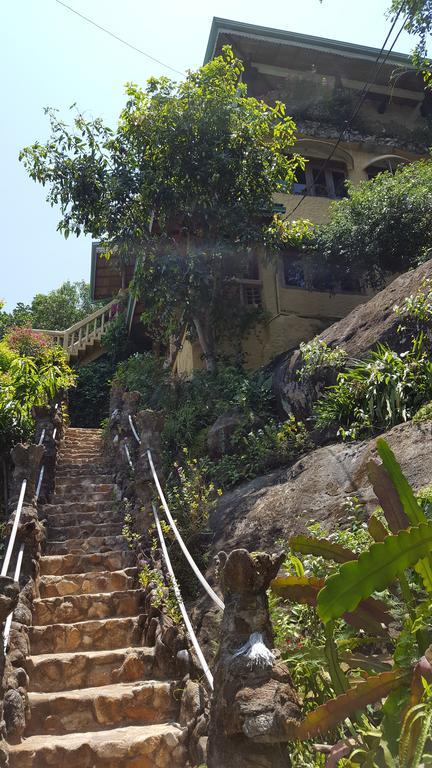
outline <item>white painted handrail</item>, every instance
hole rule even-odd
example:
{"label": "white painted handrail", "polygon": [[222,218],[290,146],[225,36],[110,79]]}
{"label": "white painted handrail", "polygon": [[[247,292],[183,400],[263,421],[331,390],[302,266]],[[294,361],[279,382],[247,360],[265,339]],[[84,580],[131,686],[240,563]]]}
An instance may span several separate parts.
{"label": "white painted handrail", "polygon": [[24,478],[21,488],[12,529],[8,545],[1,572],[1,576],[7,576],[8,571],[15,542],[19,523],[27,484],[27,480]]}
{"label": "white painted handrail", "polygon": [[128,420],[129,418],[129,423],[134,436],[138,443],[141,444],[141,440],[135,428],[135,426],[133,422],[133,420],[130,414],[129,413]]}
{"label": "white painted handrail", "polygon": [[[14,582],[19,582],[20,574],[21,570],[24,551],[24,543],[22,543],[18,554],[14,577]],[[8,616],[5,623],[3,641],[4,639],[4,651],[6,652],[13,616],[13,610]]]}
{"label": "white painted handrail", "polygon": [[189,552],[186,546],[174,520],[171,514],[156,472],[150,450],[148,450],[147,453],[148,458],[154,481],[167,517],[171,527],[184,554],[192,569],[206,591],[214,602],[222,611],[225,607],[223,602],[214,591],[201,572]]}
{"label": "white painted handrail", "polygon": [[213,677],[203,654],[186,610],[180,590],[174,572],[169,556],[157,511],[155,505],[152,504],[156,527],[162,551],[173,589],[185,625],[193,645],[202,668],[207,679],[210,687],[213,691]]}
{"label": "white painted handrail", "polygon": [[85,350],[96,342],[101,340],[103,334],[111,322],[117,318],[120,310],[120,300],[116,298],[92,313],[63,331],[55,330],[37,329],[33,329],[34,331],[45,334],[53,338],[54,342],[62,346],[70,358],[78,355],[80,351]]}

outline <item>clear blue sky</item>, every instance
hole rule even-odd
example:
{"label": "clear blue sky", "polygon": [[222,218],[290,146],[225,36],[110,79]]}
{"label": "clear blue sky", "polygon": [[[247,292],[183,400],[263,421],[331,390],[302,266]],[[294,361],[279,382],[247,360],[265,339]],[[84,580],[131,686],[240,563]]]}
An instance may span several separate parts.
{"label": "clear blue sky", "polygon": [[[0,220],[1,226],[0,295],[9,311],[19,301],[29,302],[36,292],[45,292],[57,287],[65,280],[89,279],[90,259],[90,238],[64,240],[56,231],[58,212],[46,203],[44,189],[29,179],[18,160],[19,148],[48,136],[47,120],[43,113],[44,106],[55,106],[67,117],[69,105],[75,102],[90,115],[101,116],[113,127],[124,101],[123,86],[128,80],[143,84],[150,75],[170,74],[164,68],[127,48],[77,17],[53,0],[15,0],[2,3],[0,41],[0,63],[2,74],[2,118],[0,122]],[[140,48],[182,71],[202,64],[213,15],[262,25],[381,47],[390,26],[384,14],[391,0],[322,0],[285,0],[274,4],[256,0],[165,0],[161,2],[137,0],[65,0],[71,6]],[[414,41],[405,34],[398,39],[397,50],[410,53]]]}

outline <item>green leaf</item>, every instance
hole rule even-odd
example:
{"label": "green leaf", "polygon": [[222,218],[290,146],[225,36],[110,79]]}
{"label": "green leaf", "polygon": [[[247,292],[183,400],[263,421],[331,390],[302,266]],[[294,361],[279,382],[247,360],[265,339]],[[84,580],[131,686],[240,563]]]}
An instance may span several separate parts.
{"label": "green leaf", "polygon": [[412,525],[427,522],[424,512],[418,503],[415,497],[412,489],[408,481],[405,477],[397,461],[393,452],[384,438],[380,438],[376,441],[378,453],[398,495],[403,507],[405,513]]}
{"label": "green leaf", "polygon": [[[313,577],[281,576],[274,579],[271,584],[272,591],[280,597],[292,602],[316,606],[318,593],[322,590],[326,583],[324,579]],[[358,629],[362,629],[368,632],[381,635],[386,633],[385,627],[392,621],[392,616],[388,613],[386,605],[381,601],[371,598],[360,602],[355,611],[344,613],[343,617],[346,622]]]}
{"label": "green leaf", "polygon": [[325,623],[355,609],[361,600],[387,587],[399,573],[416,564],[420,559],[428,556],[432,548],[432,523],[424,523],[407,531],[403,530],[396,535],[388,536],[384,541],[373,544],[368,551],[362,553],[358,560],[342,564],[338,573],[329,577],[325,586],[319,593],[317,599],[317,611],[320,617]]}
{"label": "green leaf", "polygon": [[392,533],[396,533],[400,530],[405,529],[409,527],[409,520],[405,513],[404,508],[394,483],[383,465],[381,465],[370,459],[367,466],[368,476],[383,511]]}
{"label": "green leaf", "polygon": [[308,713],[304,720],[294,729],[293,737],[302,740],[313,738],[334,728],[348,717],[358,711],[362,710],[367,706],[376,702],[387,696],[390,692],[408,681],[411,673],[404,670],[402,671],[397,669],[368,677],[365,681],[358,684],[339,696],[330,700]]}
{"label": "green leaf", "polygon": [[293,550],[302,554],[310,554],[328,559],[333,560],[339,563],[343,563],[357,559],[358,555],[350,550],[338,544],[329,541],[325,539],[319,539],[302,535],[289,538],[289,545]]}

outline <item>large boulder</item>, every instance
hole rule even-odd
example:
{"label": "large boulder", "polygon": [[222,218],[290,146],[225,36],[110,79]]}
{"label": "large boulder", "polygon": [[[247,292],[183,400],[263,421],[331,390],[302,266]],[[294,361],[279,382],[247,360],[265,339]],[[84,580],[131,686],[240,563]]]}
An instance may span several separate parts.
{"label": "large boulder", "polygon": [[[343,348],[350,359],[362,358],[379,343],[388,343],[394,350],[403,351],[411,345],[412,329],[408,327],[406,332],[400,332],[401,319],[394,311],[395,305],[401,305],[406,298],[420,290],[425,279],[432,279],[432,259],[424,264],[398,277],[384,289],[367,302],[358,306],[346,317],[332,325],[317,337],[332,347],[339,346]],[[307,382],[299,381],[298,372],[303,363],[300,349],[288,352],[272,366],[275,391],[281,413],[289,414],[293,413],[297,418],[306,419],[310,416],[313,403],[324,387],[332,383],[332,373],[327,369],[321,370]]]}
{"label": "large boulder", "polygon": [[[346,517],[347,499],[354,495],[370,512],[376,507],[377,502],[367,476],[367,461],[376,454],[376,440],[372,439],[354,443],[339,443],[319,448],[311,452],[289,467],[255,479],[239,486],[231,492],[224,494],[212,516],[210,522],[214,535],[211,554],[216,555],[221,550],[230,551],[239,547],[251,550],[262,549],[273,552],[279,549],[277,541],[306,530],[306,526],[312,522],[320,522],[328,532],[338,528]],[[432,483],[432,421],[420,423],[410,422],[396,426],[384,436],[394,451],[409,481],[416,490]]]}

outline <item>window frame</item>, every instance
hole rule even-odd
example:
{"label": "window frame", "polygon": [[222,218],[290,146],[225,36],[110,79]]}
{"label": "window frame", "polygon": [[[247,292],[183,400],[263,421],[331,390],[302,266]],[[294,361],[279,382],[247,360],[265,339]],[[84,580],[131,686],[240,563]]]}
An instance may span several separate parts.
{"label": "window frame", "polygon": [[[341,196],[337,195],[333,175],[335,173],[343,173],[345,181],[349,179],[347,168],[345,164],[341,162],[333,162],[322,171],[324,160],[314,159],[311,158],[307,163],[303,172],[305,176],[305,183],[294,181],[290,191],[290,193],[297,196],[306,194],[311,197],[319,197],[329,199],[343,199],[347,193]],[[326,194],[316,194],[316,186],[325,187]],[[294,184],[302,186],[304,190],[294,191]],[[321,173],[321,180],[317,183],[315,174]]]}

